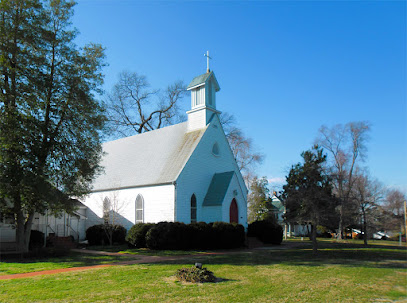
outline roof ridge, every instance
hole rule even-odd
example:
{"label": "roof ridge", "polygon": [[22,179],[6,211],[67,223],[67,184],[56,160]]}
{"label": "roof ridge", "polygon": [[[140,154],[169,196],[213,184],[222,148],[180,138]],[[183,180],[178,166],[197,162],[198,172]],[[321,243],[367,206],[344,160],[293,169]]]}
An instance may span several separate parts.
{"label": "roof ridge", "polygon": [[145,136],[149,134],[155,133],[155,134],[161,131],[167,130],[170,128],[177,127],[175,126],[179,127],[182,125],[184,125],[188,122],[186,121],[183,122],[167,126],[157,129],[156,129],[146,132],[133,135],[120,138],[113,140],[107,141],[102,143],[103,145],[109,143],[118,142],[116,141],[124,140],[136,137]]}

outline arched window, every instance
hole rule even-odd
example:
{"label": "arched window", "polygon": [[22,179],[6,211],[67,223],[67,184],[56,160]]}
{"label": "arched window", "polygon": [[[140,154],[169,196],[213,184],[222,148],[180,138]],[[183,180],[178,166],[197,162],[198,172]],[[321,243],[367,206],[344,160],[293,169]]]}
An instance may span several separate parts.
{"label": "arched window", "polygon": [[110,199],[107,197],[105,197],[103,201],[103,219],[105,224],[108,224],[109,222],[109,216],[111,205]]}
{"label": "arched window", "polygon": [[143,223],[144,221],[144,200],[142,196],[142,195],[139,194],[136,199],[135,206],[135,223]]}
{"label": "arched window", "polygon": [[230,206],[230,223],[239,223],[238,220],[238,208],[237,203],[235,199],[233,199]]}
{"label": "arched window", "polygon": [[197,206],[196,197],[194,193],[191,197],[191,223],[197,222]]}

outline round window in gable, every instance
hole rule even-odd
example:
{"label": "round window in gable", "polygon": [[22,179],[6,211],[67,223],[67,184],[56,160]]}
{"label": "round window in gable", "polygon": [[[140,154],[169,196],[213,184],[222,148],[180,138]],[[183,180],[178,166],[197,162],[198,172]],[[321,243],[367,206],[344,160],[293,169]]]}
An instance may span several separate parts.
{"label": "round window in gable", "polygon": [[219,156],[220,153],[218,144],[216,143],[215,143],[212,148],[212,152],[215,156]]}

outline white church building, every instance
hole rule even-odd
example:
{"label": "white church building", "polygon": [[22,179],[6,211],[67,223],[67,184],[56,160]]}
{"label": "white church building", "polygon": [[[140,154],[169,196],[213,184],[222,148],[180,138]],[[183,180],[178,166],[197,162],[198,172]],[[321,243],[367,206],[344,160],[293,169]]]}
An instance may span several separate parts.
{"label": "white church building", "polygon": [[203,221],[208,223],[219,221],[240,223],[247,228],[247,189],[222,127],[216,107],[216,93],[221,89],[213,72],[208,72],[193,79],[187,88],[191,93],[191,109],[187,113],[189,119],[185,122],[103,144],[104,157],[101,164],[104,168],[104,173],[94,180],[92,193],[82,202],[87,208],[86,227],[103,222],[104,219],[124,226],[128,229],[134,224],[140,222],[156,223],[162,221],[191,223]]}
{"label": "white church building", "polygon": [[[127,230],[137,222],[156,223],[163,221],[191,223],[203,221],[208,223],[219,221],[240,223],[247,228],[247,195],[248,191],[223,130],[216,107],[216,94],[220,89],[214,73],[208,72],[192,79],[187,89],[191,92],[191,109],[187,112],[188,120],[182,123],[109,142],[103,144],[104,155],[101,164],[105,171],[94,180],[92,192],[79,203],[79,207],[74,215],[64,214],[59,218],[37,215],[33,223],[33,229],[58,236],[72,236],[78,240],[84,240],[86,236],[86,229],[91,226],[105,222],[123,225]],[[15,228],[0,215],[0,251],[5,242],[11,243],[15,241]]]}

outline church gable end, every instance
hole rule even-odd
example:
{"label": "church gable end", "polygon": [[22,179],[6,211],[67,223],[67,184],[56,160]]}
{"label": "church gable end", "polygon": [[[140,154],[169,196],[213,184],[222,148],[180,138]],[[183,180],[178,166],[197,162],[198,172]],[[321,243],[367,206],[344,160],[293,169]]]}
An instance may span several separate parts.
{"label": "church gable end", "polygon": [[[227,140],[217,114],[211,121],[197,146],[176,181],[176,194],[177,198],[176,215],[176,220],[189,223],[191,219],[190,214],[190,207],[189,203],[191,195],[195,193],[197,201],[197,221],[213,222],[218,221],[224,221],[229,222],[229,205],[236,194],[239,211],[239,223],[247,226],[246,203],[247,190]],[[227,203],[227,210],[223,209]]]}
{"label": "church gable end", "polygon": [[88,209],[87,227],[98,224],[97,220],[103,220],[103,210],[100,206],[101,196],[115,196],[123,206],[121,215],[124,222],[117,222],[129,229],[131,225],[139,222],[152,223],[163,221],[177,221],[187,223],[203,221],[208,223],[218,221],[237,222],[247,227],[247,189],[219,120],[219,112],[216,108],[216,94],[220,89],[214,73],[208,70],[208,72],[193,79],[188,87],[191,92],[191,110],[187,112],[189,121],[134,136],[106,143],[102,146],[105,153],[101,164],[106,171],[93,182],[94,190],[86,199],[85,203]]}

